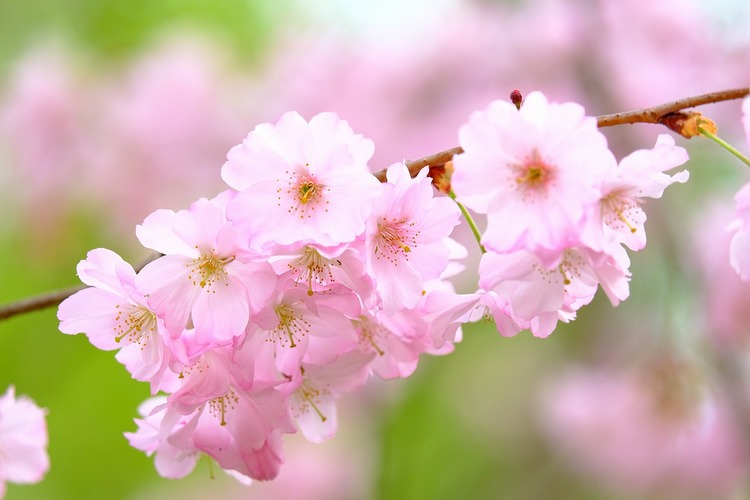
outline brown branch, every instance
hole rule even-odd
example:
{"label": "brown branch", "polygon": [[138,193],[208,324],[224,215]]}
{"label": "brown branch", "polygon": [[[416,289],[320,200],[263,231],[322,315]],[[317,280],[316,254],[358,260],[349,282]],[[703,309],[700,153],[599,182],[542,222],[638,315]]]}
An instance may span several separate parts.
{"label": "brown branch", "polygon": [[[41,294],[16,301],[0,307],[0,321],[14,316],[59,305],[64,300],[79,291],[87,288],[87,285],[77,285],[71,287]],[[151,262],[162,256],[162,254],[156,253],[141,263],[135,268],[136,272],[140,271],[146,265]]]}
{"label": "brown branch", "polygon": [[26,298],[0,307],[0,321],[17,315],[58,305],[64,300],[75,293],[87,287],[86,285],[79,285],[77,286],[50,292],[35,296]]}
{"label": "brown branch", "polygon": [[[702,105],[741,98],[750,95],[750,87],[730,90],[720,91],[683,99],[648,108],[628,112],[597,116],[597,123],[600,128],[625,124],[644,123],[664,124],[664,117],[672,113],[689,108]],[[71,288],[50,292],[17,301],[0,307],[0,320],[6,319],[16,315],[57,305],[65,299],[85,287],[80,285]],[[407,161],[406,164],[412,176],[416,176],[424,166],[437,167],[444,165],[452,160],[453,156],[463,152],[462,147],[455,147],[450,149],[425,156],[415,160]],[[373,174],[382,182],[386,181],[386,169]],[[148,263],[160,256],[158,253],[142,263],[136,270],[140,270]]]}
{"label": "brown branch", "polygon": [[[625,124],[648,123],[666,125],[663,121],[664,117],[672,113],[697,106],[731,100],[740,99],[750,94],[750,88],[739,88],[730,90],[714,92],[698,96],[690,97],[652,107],[626,112],[597,116],[597,126],[601,128]],[[452,160],[453,156],[463,152],[462,147],[455,147],[450,149],[429,155],[415,160],[407,161],[406,164],[412,176],[416,176],[421,169],[426,166],[435,166],[442,165]],[[382,182],[386,181],[386,170],[381,170],[373,174]]]}

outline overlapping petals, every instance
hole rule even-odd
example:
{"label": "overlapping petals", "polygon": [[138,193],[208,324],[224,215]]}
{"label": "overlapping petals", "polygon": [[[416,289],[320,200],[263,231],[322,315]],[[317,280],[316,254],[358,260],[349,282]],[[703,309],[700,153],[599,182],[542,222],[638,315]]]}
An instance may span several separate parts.
{"label": "overlapping petals", "polygon": [[550,335],[559,321],[570,321],[601,287],[615,306],[628,296],[629,259],[624,246],[639,250],[644,245],[642,198],[659,197],[669,184],[686,180],[686,171],[672,176],[663,172],[685,162],[686,154],[667,137],[660,137],[654,149],[635,152],[617,164],[595,122],[577,103],[550,104],[542,94],[532,93],[519,112],[512,104],[497,102],[474,114],[459,134],[464,153],[456,157],[453,184],[459,201],[488,218],[482,242],[488,251],[480,261],[478,291],[458,295],[447,278],[462,270],[466,250],[450,237],[461,216],[456,202],[436,192],[425,167],[413,179],[404,162],[389,167],[384,184],[377,181],[367,165],[374,146],[331,112],[305,120],[297,113],[285,113],[276,124],[261,124],[230,152],[221,174],[230,188],[211,199],[202,198],[183,211],[156,210],[135,231],[142,245],[162,254],[137,273],[111,250],[92,250],[77,271],[88,287],[63,302],[58,313],[63,333],[85,333],[96,347],[120,350],[117,356],[135,378],[150,382],[153,390],[165,393],[143,404],[136,431],[126,435],[133,446],[155,457],[156,470],[166,478],[188,475],[203,454],[243,481],[273,479],[283,461],[282,436],[299,430],[311,442],[331,439],[337,429],[337,399],[363,386],[372,375],[385,379],[408,377],[416,370],[421,354],[447,355],[461,338],[461,324],[490,317],[502,335],[511,336],[526,328],[539,337]]}

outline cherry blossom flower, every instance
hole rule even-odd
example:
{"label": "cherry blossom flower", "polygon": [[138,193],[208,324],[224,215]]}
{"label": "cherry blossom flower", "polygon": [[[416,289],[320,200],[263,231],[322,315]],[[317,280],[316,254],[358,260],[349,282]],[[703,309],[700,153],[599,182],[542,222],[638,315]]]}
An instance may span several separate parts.
{"label": "cherry blossom flower", "polygon": [[602,178],[605,173],[616,168],[616,163],[604,136],[599,132],[594,118],[586,116],[583,108],[576,103],[551,104],[540,92],[531,92],[519,111],[511,102],[493,101],[485,111],[475,112],[459,131],[459,143],[465,152],[454,157],[455,171],[451,182],[458,201],[476,212],[488,214],[488,224],[481,241],[488,250],[507,252],[523,249],[561,250],[577,242],[579,227],[590,206],[600,200]]}
{"label": "cherry blossom flower", "polygon": [[267,124],[258,125],[241,144],[231,149],[222,170],[223,180],[241,193],[228,208],[229,218],[245,226],[258,229],[258,238],[280,244],[289,244],[306,238],[324,245],[333,245],[354,240],[364,229],[364,221],[370,211],[370,202],[380,194],[380,184],[369,172],[367,165],[374,148],[372,141],[355,134],[346,122],[333,113],[322,113],[315,116],[307,123],[298,113],[290,112],[283,115],[275,125]]}
{"label": "cherry blossom flower", "polygon": [[[289,383],[294,389],[289,398],[291,416],[306,439],[312,442],[320,443],[334,436],[338,426],[336,400],[344,394],[360,388],[366,381],[369,375],[369,364],[374,355],[354,350],[342,355],[332,362],[322,365],[303,364],[300,369],[291,379]],[[284,387],[278,389],[283,392]]]}
{"label": "cherry blossom flower", "polygon": [[[737,219],[732,222],[729,229],[735,232],[730,244],[730,261],[732,266],[743,281],[750,281],[750,183],[746,183],[735,196]],[[750,144],[750,97],[746,97],[743,101],[742,109],[743,111],[743,124],[748,144]]]}
{"label": "cherry blossom flower", "polygon": [[269,261],[278,275],[282,275],[290,272],[296,285],[306,287],[308,295],[326,292],[335,284],[343,285],[356,293],[364,303],[370,303],[374,290],[374,284],[371,277],[367,275],[364,261],[362,254],[361,244],[342,244],[331,247],[326,247],[311,241],[301,245],[283,246],[274,246]]}
{"label": "cherry blossom flower", "polygon": [[[253,316],[253,322],[249,325],[246,343],[251,343],[259,356],[274,360],[276,369],[282,374],[290,376],[298,372],[302,363],[321,364],[329,363],[344,353],[356,346],[357,339],[351,320],[359,316],[362,310],[362,306],[356,295],[345,287],[338,285],[330,289],[328,293],[309,295],[301,287],[297,287],[291,275],[287,274],[279,278],[274,294],[263,309]],[[260,378],[273,379],[270,374]]]}
{"label": "cherry blossom flower", "polygon": [[[618,244],[612,244],[606,252],[596,252],[584,247],[572,247],[563,251],[559,260],[548,268],[543,262],[550,261],[526,250],[507,254],[488,252],[482,256],[479,272],[480,276],[479,285],[483,290],[495,292],[492,298],[501,314],[508,313],[515,323],[531,330],[536,337],[547,337],[554,329],[558,320],[569,321],[575,318],[575,314],[578,309],[592,300],[600,284],[614,307],[629,295],[629,259],[624,249]],[[499,317],[494,310],[492,316]],[[512,326],[509,331],[514,334]]]}
{"label": "cherry blossom flower", "polygon": [[150,382],[153,394],[159,390],[163,375],[172,359],[171,352],[165,344],[166,330],[163,322],[150,307],[146,297],[139,287],[138,278],[133,268],[118,255],[110,250],[99,248],[89,252],[86,259],[79,263],[77,269],[79,278],[90,287],[76,293],[61,303],[58,310],[59,328],[63,333],[72,334],[85,333],[93,345],[102,350],[120,349],[115,358],[122,362],[135,379]]}
{"label": "cherry blossom flower", "polygon": [[49,469],[49,458],[47,452],[48,436],[44,410],[40,408],[30,399],[24,396],[16,398],[14,386],[10,386],[0,398],[0,498],[5,496],[6,482],[23,484],[36,483],[42,480]]}
{"label": "cherry blossom flower", "polygon": [[[646,215],[641,206],[643,202],[642,198],[660,198],[667,187],[676,182],[685,183],[690,175],[685,169],[671,176],[664,172],[688,161],[688,154],[684,148],[676,146],[672,136],[663,134],[658,137],[653,149],[635,151],[621,160],[617,168],[608,172],[602,183],[602,196],[598,203],[593,205],[591,213],[587,217],[587,226],[582,237],[588,246],[599,249],[608,242],[613,241],[621,242],[634,251],[643,249],[646,244],[646,234],[644,228]],[[606,241],[598,241],[603,236]]]}
{"label": "cherry blossom flower", "polygon": [[728,230],[735,232],[730,243],[730,263],[742,280],[746,281],[750,281],[750,183],[746,183],[735,196],[737,218],[730,224]]}
{"label": "cherry blossom flower", "polygon": [[246,236],[226,221],[222,206],[224,198],[213,202],[203,198],[192,204],[190,209],[177,212],[160,209],[148,216],[135,232],[143,245],[165,255],[149,264],[139,273],[144,291],[149,295],[149,303],[163,320],[171,336],[177,338],[192,323],[198,341],[206,345],[227,345],[234,337],[243,335],[247,326],[251,311],[257,311],[269,297],[275,284],[275,274],[268,263],[253,260],[245,246]]}
{"label": "cherry blossom flower", "polygon": [[384,192],[375,202],[372,214],[367,223],[366,242],[366,258],[368,271],[374,277],[383,308],[387,312],[391,313],[401,309],[415,307],[422,294],[424,281],[438,278],[448,264],[450,249],[445,241],[459,221],[460,212],[453,200],[443,197],[435,197],[427,167],[423,169],[412,179],[406,166],[402,162],[391,166],[387,171],[387,182],[384,186]]}

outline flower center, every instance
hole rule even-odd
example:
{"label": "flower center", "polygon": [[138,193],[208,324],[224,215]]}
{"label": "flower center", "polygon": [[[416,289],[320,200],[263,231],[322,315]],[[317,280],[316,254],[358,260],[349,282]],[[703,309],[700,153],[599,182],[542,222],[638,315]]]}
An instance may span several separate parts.
{"label": "flower center", "polygon": [[121,308],[119,304],[116,307],[115,325],[113,328],[115,335],[115,341],[119,344],[125,337],[131,343],[143,343],[147,342],[150,335],[156,331],[156,315],[146,307],[132,305]]}
{"label": "flower center", "polygon": [[623,225],[628,228],[631,233],[635,233],[637,228],[628,217],[632,215],[632,211],[638,206],[631,202],[620,193],[616,191],[611,193],[602,199],[605,223],[614,229],[619,230]]}
{"label": "flower center", "polygon": [[327,418],[319,408],[321,395],[325,395],[329,394],[329,390],[327,388],[319,389],[313,383],[306,379],[305,379],[294,393],[297,404],[296,412],[295,412],[298,417],[307,412],[311,409],[318,415],[322,422],[326,422]]}
{"label": "flower center", "polygon": [[512,167],[515,174],[515,184],[517,189],[523,192],[524,195],[537,194],[546,194],[547,189],[554,182],[556,169],[542,159],[539,153],[535,150],[527,160],[519,164]]}
{"label": "flower center", "polygon": [[296,274],[295,281],[307,283],[307,295],[313,296],[313,284],[325,286],[335,281],[331,271],[332,266],[341,264],[339,260],[325,258],[314,248],[307,246],[303,249],[302,255],[295,261],[289,264],[289,268]]}
{"label": "flower center", "polygon": [[226,279],[227,274],[225,266],[234,260],[235,256],[223,257],[218,257],[213,249],[210,255],[204,255],[192,261],[186,265],[190,270],[187,277],[191,281],[193,285],[199,286],[209,292],[216,292],[211,288],[218,282],[224,282],[225,287],[229,285]]}
{"label": "flower center", "polygon": [[208,401],[208,406],[210,414],[220,419],[220,426],[226,426],[226,413],[234,409],[239,401],[239,399],[233,388],[231,388],[223,395],[212,399]]}
{"label": "flower center", "polygon": [[310,219],[320,205],[325,211],[329,201],[324,197],[327,187],[319,182],[314,175],[309,172],[309,163],[306,163],[304,167],[300,168],[295,171],[289,170],[285,172],[287,176],[286,180],[277,179],[277,183],[282,184],[277,188],[278,200],[278,207],[287,204],[289,213],[298,215],[300,219]]}
{"label": "flower center", "polygon": [[308,181],[301,184],[298,189],[298,192],[300,203],[307,204],[312,198],[313,200],[317,199],[318,192],[318,187],[312,182]]}
{"label": "flower center", "polygon": [[401,259],[408,259],[408,255],[417,244],[417,238],[421,232],[414,230],[415,222],[410,222],[405,218],[398,220],[388,220],[384,218],[378,224],[378,230],[374,252],[377,259],[384,258],[393,263],[397,263]]}
{"label": "flower center", "polygon": [[280,323],[271,332],[270,341],[278,342],[283,346],[287,345],[291,348],[296,347],[298,340],[309,332],[311,325],[303,316],[288,305],[284,304],[275,307],[275,313]]}
{"label": "flower center", "polygon": [[359,322],[359,349],[364,352],[376,352],[379,356],[383,356],[385,352],[380,346],[390,333],[386,328],[375,322],[367,318],[362,318]]}

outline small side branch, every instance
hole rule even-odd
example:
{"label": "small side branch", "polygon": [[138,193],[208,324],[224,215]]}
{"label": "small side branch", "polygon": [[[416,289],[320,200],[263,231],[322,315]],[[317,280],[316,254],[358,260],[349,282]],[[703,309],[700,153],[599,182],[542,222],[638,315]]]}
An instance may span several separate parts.
{"label": "small side branch", "polygon": [[[665,116],[678,111],[698,106],[725,101],[740,99],[750,95],[750,88],[739,88],[730,90],[714,92],[698,96],[690,97],[652,107],[626,112],[597,116],[597,124],[599,128],[628,124],[642,123],[663,124],[662,120]],[[456,147],[407,162],[405,163],[413,177],[425,166],[435,166],[444,164],[452,160],[453,156],[463,152],[462,147]],[[382,183],[386,180],[385,170],[381,170],[374,174]]]}
{"label": "small side branch", "polygon": [[[41,294],[16,301],[6,305],[0,306],[0,321],[18,315],[59,305],[64,300],[79,291],[87,287],[87,285],[77,285],[71,287]],[[139,264],[135,269],[138,272],[149,263],[162,256],[160,253],[155,253]]]}
{"label": "small side branch", "polygon": [[750,95],[750,88],[742,88],[710,93],[698,96],[690,97],[652,107],[634,111],[604,115],[597,117],[598,124],[599,128],[626,124],[641,123],[650,123],[659,124],[661,119],[666,115],[678,111],[698,106],[730,100],[740,99]]}
{"label": "small side branch", "polygon": [[29,312],[59,305],[64,300],[75,293],[87,287],[86,284],[50,292],[31,297],[26,298],[4,306],[0,307],[0,321],[17,315]]}

